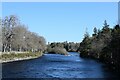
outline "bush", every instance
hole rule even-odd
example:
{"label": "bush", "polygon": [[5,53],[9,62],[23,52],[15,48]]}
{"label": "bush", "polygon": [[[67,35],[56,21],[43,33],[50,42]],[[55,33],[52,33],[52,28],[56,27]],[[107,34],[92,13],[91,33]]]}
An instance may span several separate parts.
{"label": "bush", "polygon": [[65,48],[57,47],[53,47],[55,48],[50,48],[48,49],[48,53],[54,53],[59,54],[68,55],[68,54]]}

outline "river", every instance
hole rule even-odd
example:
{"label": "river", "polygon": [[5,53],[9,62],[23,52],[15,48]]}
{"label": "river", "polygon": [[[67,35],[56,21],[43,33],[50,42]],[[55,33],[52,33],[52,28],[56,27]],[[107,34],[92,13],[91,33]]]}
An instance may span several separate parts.
{"label": "river", "polygon": [[115,78],[119,77],[115,74],[111,72],[107,69],[106,70],[105,65],[97,61],[90,59],[84,59],[79,57],[79,53],[73,52],[69,52],[70,56],[66,56],[57,54],[45,54],[41,57],[36,59],[31,60],[17,61],[13,62],[5,63],[2,64],[2,77],[5,78]]}

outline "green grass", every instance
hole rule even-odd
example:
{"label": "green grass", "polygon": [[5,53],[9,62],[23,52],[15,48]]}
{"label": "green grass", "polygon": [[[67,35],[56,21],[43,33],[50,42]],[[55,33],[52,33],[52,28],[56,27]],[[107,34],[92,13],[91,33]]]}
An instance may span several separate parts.
{"label": "green grass", "polygon": [[43,53],[42,52],[38,52],[32,53],[33,52],[29,52],[27,53],[8,53],[10,54],[5,53],[1,55],[0,54],[0,59],[5,60],[12,60],[16,58],[18,59],[21,58],[26,58],[31,57],[35,58],[33,57],[38,57],[42,56]]}

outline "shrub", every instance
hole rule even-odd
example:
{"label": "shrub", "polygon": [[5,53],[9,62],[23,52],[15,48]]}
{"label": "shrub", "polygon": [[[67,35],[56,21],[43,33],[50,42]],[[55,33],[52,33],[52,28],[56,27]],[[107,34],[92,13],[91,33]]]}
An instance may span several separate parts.
{"label": "shrub", "polygon": [[57,47],[53,47],[55,48],[50,48],[48,49],[48,53],[54,53],[59,54],[68,55],[68,54],[65,48]]}

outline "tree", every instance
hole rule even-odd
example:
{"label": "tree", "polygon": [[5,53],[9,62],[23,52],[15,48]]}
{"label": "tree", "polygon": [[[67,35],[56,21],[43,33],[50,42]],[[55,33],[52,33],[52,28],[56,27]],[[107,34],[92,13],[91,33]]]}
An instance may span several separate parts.
{"label": "tree", "polygon": [[50,50],[51,50],[51,48],[57,47],[61,48],[65,48],[66,50],[70,52],[74,52],[78,51],[78,50],[80,43],[69,42],[65,41],[66,42],[56,42],[50,43],[47,45],[47,49]]}
{"label": "tree", "polygon": [[95,31],[97,31],[94,27],[94,35],[93,33],[92,37],[89,37],[88,33],[86,33],[83,40],[80,44],[80,56],[83,57],[88,57],[97,59],[105,63],[114,69],[116,69],[116,71],[120,71],[119,66],[120,68],[120,63],[119,65],[120,61],[120,26],[118,25],[116,25],[113,29],[108,27],[110,26],[108,25],[106,20],[104,21],[104,25],[101,31],[99,28],[98,32]]}
{"label": "tree", "polygon": [[119,70],[120,72],[119,66],[120,68],[120,63],[119,65],[120,61],[120,26],[118,25],[117,25],[113,28],[112,33],[112,39],[109,45],[108,46],[109,50],[111,54],[111,56],[110,54],[111,58],[109,58],[109,60],[112,59],[110,60],[114,63],[111,64],[115,64],[115,65],[118,71]]}
{"label": "tree", "polygon": [[21,52],[23,47],[24,49],[26,47],[25,40],[27,29],[25,26],[26,25],[17,25],[17,26],[13,28],[13,31],[15,35],[14,34],[13,39],[12,46],[13,50],[18,51],[20,51]]}
{"label": "tree", "polygon": [[93,30],[94,32],[93,36],[96,36],[98,32],[97,33],[97,29],[96,26]]}
{"label": "tree", "polygon": [[105,19],[103,29],[105,29],[109,28],[109,25],[108,25],[106,20]]}
{"label": "tree", "polygon": [[91,46],[91,38],[89,37],[89,33],[87,31],[84,35],[83,41],[80,43],[80,53],[81,51],[80,56],[83,57],[88,57]]}
{"label": "tree", "polygon": [[39,51],[43,51],[41,52],[45,51],[46,47],[46,42],[44,37],[42,36],[40,36],[36,33],[29,31],[25,25],[20,23],[19,19],[14,15],[12,15],[8,17],[7,15],[3,20],[2,18],[2,37],[3,45],[2,43],[3,50],[1,51],[5,52],[18,51],[33,51],[31,52]]}

